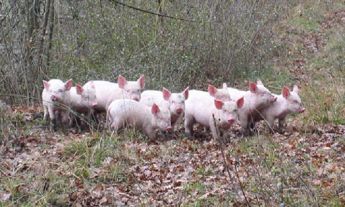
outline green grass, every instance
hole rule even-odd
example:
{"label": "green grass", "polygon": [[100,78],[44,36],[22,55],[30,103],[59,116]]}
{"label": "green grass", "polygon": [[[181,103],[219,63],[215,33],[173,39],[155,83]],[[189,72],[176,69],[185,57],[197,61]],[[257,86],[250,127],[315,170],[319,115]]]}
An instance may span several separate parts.
{"label": "green grass", "polygon": [[88,146],[88,141],[89,143],[90,138],[81,140],[73,141],[67,145],[64,149],[64,157],[67,159],[71,157],[78,156],[88,156],[86,155],[90,154],[90,150]]}
{"label": "green grass", "polygon": [[113,184],[114,183],[122,183],[127,184],[131,183],[129,182],[132,176],[126,171],[128,164],[124,162],[119,161],[119,162],[114,163],[107,169],[105,173],[103,173],[98,179],[97,177],[97,182],[101,182]]}
{"label": "green grass", "polygon": [[[318,31],[320,27],[320,23],[322,22],[324,18],[324,14],[326,14],[329,9],[335,10],[340,8],[336,7],[335,3],[332,3],[320,1],[316,3],[315,1],[308,1],[308,0],[303,3],[296,6],[292,9],[292,11],[288,20],[288,24],[301,31],[309,32],[313,32]],[[336,2],[340,4],[340,1]]]}
{"label": "green grass", "polygon": [[11,194],[11,201],[14,202],[25,202],[26,199],[24,199],[25,195],[20,191],[20,186],[24,185],[23,184],[23,182],[21,179],[17,178],[13,179],[14,178],[7,178],[2,180],[2,187],[3,189]]}
{"label": "green grass", "polygon": [[325,56],[327,61],[329,70],[331,70],[331,72],[339,72],[342,77],[345,78],[345,62],[343,54],[345,53],[345,35],[344,37],[345,28],[343,27],[335,27],[329,32],[328,41],[324,49]]}
{"label": "green grass", "polygon": [[[286,24],[294,29],[297,29],[299,35],[289,36],[291,44],[288,48],[296,54],[290,55],[296,59],[304,58],[306,61],[303,67],[303,71],[309,78],[307,82],[303,80],[300,84],[302,87],[301,94],[302,102],[306,105],[307,112],[302,115],[297,116],[307,126],[315,124],[325,124],[329,123],[338,124],[345,124],[345,113],[344,109],[345,103],[344,99],[345,93],[345,62],[343,55],[345,52],[345,39],[344,35],[345,29],[341,24],[332,24],[331,28],[320,30],[320,24],[331,11],[333,12],[344,8],[344,4],[337,1],[330,4],[323,2],[316,4],[312,1],[307,1],[303,4],[300,4],[294,8]],[[304,37],[308,34],[318,34],[317,31],[323,32],[321,37],[324,44],[320,45],[319,51],[315,53],[308,52],[307,50],[303,50],[303,44],[297,38]]]}
{"label": "green grass", "polygon": [[[96,179],[91,182],[122,183],[126,183],[131,177],[131,175],[127,173],[127,168],[132,161],[130,160],[137,158],[135,152],[123,147],[123,144],[129,141],[127,134],[123,134],[116,136],[110,136],[107,134],[96,134],[92,137],[90,137],[80,140],[71,142],[64,150],[64,159],[73,158],[73,162],[69,165],[69,169],[72,170],[74,175],[83,180],[89,180],[93,169],[104,168],[105,166],[105,170],[98,174]],[[131,130],[127,130],[133,134],[128,134],[134,137],[138,132]],[[110,160],[109,166],[105,162],[106,159]]]}
{"label": "green grass", "polygon": [[289,23],[293,26],[302,30],[304,30],[310,32],[317,31],[319,28],[319,24],[316,20],[311,17],[299,16],[297,16],[292,19],[291,19]]}
{"label": "green grass", "polygon": [[304,99],[304,103],[307,110],[306,114],[302,116],[305,123],[312,124],[318,123],[323,124],[328,123],[341,124],[345,124],[345,113],[344,109],[345,103],[344,92],[338,90],[342,88],[342,85],[336,85],[329,82],[327,86],[319,85],[314,84],[309,86],[305,86],[302,92]]}
{"label": "green grass", "polygon": [[229,206],[229,203],[227,203],[223,201],[221,201],[221,198],[213,197],[210,197],[206,198],[196,198],[193,202],[182,205],[184,207],[196,207],[213,206]]}
{"label": "green grass", "polygon": [[184,186],[183,187],[183,191],[187,193],[188,194],[192,194],[190,193],[196,192],[200,195],[204,194],[206,190],[206,186],[201,182],[190,182],[192,183],[188,183]]}
{"label": "green grass", "polygon": [[195,171],[197,175],[198,175],[203,177],[208,176],[212,174],[212,171],[206,166],[207,167],[201,166],[199,166]]}
{"label": "green grass", "polygon": [[6,206],[16,205],[25,206],[46,206],[50,204],[57,205],[57,202],[62,203],[68,204],[68,198],[67,196],[71,189],[68,185],[68,179],[64,178],[52,172],[47,174],[47,176],[36,175],[31,173],[27,174],[26,175],[25,179],[17,177],[15,178],[10,178],[2,180],[3,187],[5,191],[11,193],[11,199],[3,204]]}

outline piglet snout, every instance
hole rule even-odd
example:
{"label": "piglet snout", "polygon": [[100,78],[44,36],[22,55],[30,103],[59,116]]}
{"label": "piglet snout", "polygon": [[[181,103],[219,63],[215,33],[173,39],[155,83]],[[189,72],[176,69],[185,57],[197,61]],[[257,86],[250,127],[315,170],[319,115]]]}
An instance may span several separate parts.
{"label": "piglet snout", "polygon": [[182,114],[183,110],[182,108],[178,108],[176,111],[177,114]]}
{"label": "piglet snout", "polygon": [[166,131],[172,131],[172,127],[168,127],[167,126]]}
{"label": "piglet snout", "polygon": [[299,111],[299,113],[303,113],[305,110],[305,108],[301,108]]}
{"label": "piglet snout", "polygon": [[54,95],[52,95],[51,98],[52,101],[57,101],[59,99]]}
{"label": "piglet snout", "polygon": [[229,119],[228,122],[231,126],[235,121],[234,119]]}

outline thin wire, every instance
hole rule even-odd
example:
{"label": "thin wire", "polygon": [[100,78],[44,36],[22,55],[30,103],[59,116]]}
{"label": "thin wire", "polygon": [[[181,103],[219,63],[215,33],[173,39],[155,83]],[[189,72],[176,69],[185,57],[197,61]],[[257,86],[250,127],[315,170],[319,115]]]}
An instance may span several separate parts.
{"label": "thin wire", "polygon": [[150,14],[155,15],[162,17],[173,19],[181,21],[194,22],[198,22],[194,20],[187,19],[176,17],[175,17],[168,15],[158,13],[146,10],[139,8],[123,3],[116,0],[113,0],[114,3],[115,1],[115,3],[125,7],[133,9],[139,11]]}

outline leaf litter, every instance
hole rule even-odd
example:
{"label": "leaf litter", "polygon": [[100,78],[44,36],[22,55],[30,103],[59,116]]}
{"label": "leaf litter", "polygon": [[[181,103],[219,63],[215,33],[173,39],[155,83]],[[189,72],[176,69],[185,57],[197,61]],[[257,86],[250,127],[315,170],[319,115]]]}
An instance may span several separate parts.
{"label": "leaf litter", "polygon": [[[120,139],[120,146],[102,159],[99,165],[90,162],[79,169],[80,161],[91,157],[82,158],[85,154],[76,154],[65,156],[65,149],[75,143],[80,143],[85,139],[97,140],[86,144],[86,151],[91,150],[102,140],[93,137],[92,133],[77,134],[69,133],[67,136],[59,133],[52,133],[47,130],[37,130],[17,139],[10,140],[2,146],[0,165],[1,179],[0,200],[6,202],[18,199],[33,202],[35,192],[54,192],[57,182],[63,182],[62,197],[51,202],[59,202],[76,206],[97,206],[104,205],[129,206],[145,205],[154,206],[187,205],[199,202],[208,205],[226,204],[238,206],[247,205],[242,190],[247,198],[251,205],[276,205],[291,198],[299,198],[303,195],[311,199],[315,196],[322,200],[309,201],[313,203],[321,203],[337,196],[344,205],[345,177],[345,126],[328,124],[316,126],[318,132],[308,133],[302,133],[298,131],[287,134],[263,134],[258,136],[243,138],[232,138],[224,145],[226,160],[222,158],[218,143],[212,139],[192,139],[184,138],[181,134],[178,139],[162,140],[151,143],[144,139],[131,139],[112,137],[108,139]],[[226,165],[230,171],[230,178],[226,172]],[[50,174],[56,175],[50,179]],[[283,193],[278,193],[281,187]]]}

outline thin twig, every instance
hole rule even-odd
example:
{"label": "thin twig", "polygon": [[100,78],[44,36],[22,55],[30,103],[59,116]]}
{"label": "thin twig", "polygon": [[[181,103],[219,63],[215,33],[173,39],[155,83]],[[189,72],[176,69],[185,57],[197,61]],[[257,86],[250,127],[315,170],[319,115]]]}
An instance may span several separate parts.
{"label": "thin twig", "polygon": [[[216,126],[216,120],[214,116],[214,114],[212,114],[213,118],[213,123],[216,130],[215,136],[217,136],[213,138],[216,139],[217,142],[221,151],[221,155],[222,154],[224,168],[225,168],[228,174],[231,184],[233,184],[232,181],[232,177],[230,172],[229,167],[226,160],[224,150],[224,144],[220,138],[219,134],[219,130]],[[243,196],[244,196],[247,206],[251,206],[248,200],[244,191],[242,183],[240,180],[237,170],[236,165],[238,163],[235,163],[235,174],[238,180],[239,185]]]}
{"label": "thin twig", "polygon": [[314,199],[316,203],[316,206],[319,207],[320,205],[318,199],[315,195],[315,193],[309,186],[301,176],[302,175],[298,175],[298,179],[300,180],[303,185],[304,183],[304,186]]}
{"label": "thin twig", "polygon": [[[259,110],[255,109],[255,112],[257,112],[261,119],[264,120],[264,121],[267,125],[271,131],[272,132],[274,133],[274,129],[273,126],[270,126],[269,122],[266,120],[264,116]],[[255,121],[253,120],[254,128],[255,126]]]}
{"label": "thin twig", "polygon": [[248,198],[247,198],[245,193],[244,190],[242,182],[240,180],[239,175],[237,169],[237,164],[236,162],[234,166],[235,172],[235,174],[239,183],[240,188],[243,196],[244,196],[247,206],[251,206],[248,200]]}
{"label": "thin twig", "polygon": [[216,137],[213,138],[217,141],[217,142],[222,155],[224,168],[226,169],[229,179],[229,180],[233,185],[232,178],[229,167],[227,163],[225,155],[224,150],[223,142],[220,139],[220,137],[218,131],[218,127],[217,129],[215,122],[216,124],[216,120],[213,113],[213,118],[214,122],[213,123],[216,130]]}

